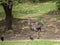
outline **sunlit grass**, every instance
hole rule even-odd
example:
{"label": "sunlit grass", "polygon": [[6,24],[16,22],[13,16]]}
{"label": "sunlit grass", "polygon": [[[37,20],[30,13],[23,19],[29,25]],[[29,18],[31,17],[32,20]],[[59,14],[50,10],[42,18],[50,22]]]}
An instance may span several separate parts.
{"label": "sunlit grass", "polygon": [[35,13],[40,14],[48,13],[50,11],[56,10],[56,4],[51,2],[49,3],[48,1],[47,3],[43,3],[33,4],[23,3],[25,4],[19,4],[13,7],[13,12],[14,18],[15,16],[21,18],[19,17],[25,16],[29,14],[37,14]]}
{"label": "sunlit grass", "polygon": [[[40,14],[49,13],[47,12],[52,11],[56,9],[56,4],[51,2],[46,2],[48,3],[38,3],[34,4],[33,2],[33,4],[29,3],[18,4],[13,6],[13,12],[12,12],[14,17],[18,17],[17,18],[22,16],[23,13],[23,17],[25,15],[32,14],[36,14],[34,13]],[[1,5],[0,7],[0,15],[4,15],[4,11]]]}
{"label": "sunlit grass", "polygon": [[29,40],[31,41],[8,41],[0,42],[0,45],[60,45],[60,42],[56,42],[47,40],[31,40],[33,41]]}
{"label": "sunlit grass", "polygon": [[[12,14],[13,14],[14,18],[26,18],[26,17],[31,16],[31,17],[39,18],[41,15],[44,16],[45,13],[48,13],[50,11],[56,10],[56,3],[55,2],[52,3],[52,2],[46,2],[46,3],[32,3],[32,4],[31,3],[23,3],[24,4],[20,3],[20,4],[17,4],[13,6],[13,11]],[[5,14],[3,9],[2,6],[0,6],[0,18],[2,18],[2,17],[4,18],[5,17]],[[36,14],[36,15],[33,14]],[[37,15],[37,16],[36,15]]]}

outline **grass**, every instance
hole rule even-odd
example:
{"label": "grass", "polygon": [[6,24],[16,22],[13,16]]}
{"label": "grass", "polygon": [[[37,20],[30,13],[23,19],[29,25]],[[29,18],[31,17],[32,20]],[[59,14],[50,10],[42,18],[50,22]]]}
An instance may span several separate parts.
{"label": "grass", "polygon": [[2,6],[0,4],[0,19],[3,19],[5,17],[5,13]]}
{"label": "grass", "polygon": [[[26,4],[19,4],[13,7],[13,13],[14,17],[18,17],[19,17],[19,18],[23,16],[27,16],[29,14],[37,14],[35,13],[39,14],[43,14],[46,13],[50,11],[52,11],[56,9],[56,4],[51,2],[46,2],[48,3],[44,3],[32,4],[24,3]],[[22,14],[23,14],[23,15],[22,16]],[[17,16],[17,15],[18,15],[19,16]]]}
{"label": "grass", "polygon": [[47,40],[34,40],[30,41],[10,41],[12,42],[8,41],[0,42],[0,45],[60,45],[60,42],[56,42]]}
{"label": "grass", "polygon": [[[47,3],[39,3],[33,4],[35,3],[30,4],[32,3],[28,3],[18,4],[18,3],[13,6],[13,12],[12,13],[15,18],[24,18],[28,17],[28,15],[31,16],[33,15],[31,14],[38,14],[42,15],[49,12],[50,11],[56,10],[56,3],[54,2],[55,3],[49,2],[45,2]],[[0,18],[3,17],[4,19],[5,15],[4,11],[1,5],[0,7]],[[34,17],[36,17],[35,15]],[[29,14],[30,14],[31,15],[29,15]]]}

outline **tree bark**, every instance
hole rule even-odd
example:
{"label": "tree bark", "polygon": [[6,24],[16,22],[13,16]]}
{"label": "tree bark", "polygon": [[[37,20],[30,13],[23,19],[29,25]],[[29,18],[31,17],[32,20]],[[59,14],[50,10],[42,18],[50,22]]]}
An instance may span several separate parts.
{"label": "tree bark", "polygon": [[57,10],[60,11],[60,0],[57,0],[56,5],[57,3]]}
{"label": "tree bark", "polygon": [[13,19],[12,12],[12,5],[9,4],[9,1],[7,5],[7,3],[2,3],[2,5],[4,9],[6,15],[5,20],[6,21],[5,24],[6,24],[5,29],[7,30],[12,29],[12,17]]}

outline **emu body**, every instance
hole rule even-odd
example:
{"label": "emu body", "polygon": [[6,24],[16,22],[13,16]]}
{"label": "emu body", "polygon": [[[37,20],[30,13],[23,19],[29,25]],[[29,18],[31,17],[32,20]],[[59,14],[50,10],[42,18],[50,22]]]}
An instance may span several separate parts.
{"label": "emu body", "polygon": [[28,19],[28,24],[31,30],[34,31],[39,31],[40,29],[40,32],[43,25],[41,22],[32,22],[31,19]]}

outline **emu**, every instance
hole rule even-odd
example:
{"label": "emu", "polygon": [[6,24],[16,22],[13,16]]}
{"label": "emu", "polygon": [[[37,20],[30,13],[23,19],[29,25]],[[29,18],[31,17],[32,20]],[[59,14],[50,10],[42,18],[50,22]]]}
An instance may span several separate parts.
{"label": "emu", "polygon": [[29,18],[28,21],[28,25],[32,31],[41,31],[41,29],[43,25],[41,22],[32,22],[32,19]]}
{"label": "emu", "polygon": [[36,31],[38,34],[38,40],[39,38],[39,30],[40,32],[43,25],[41,22],[32,22],[32,19],[30,18],[28,18],[28,25],[32,31]]}

